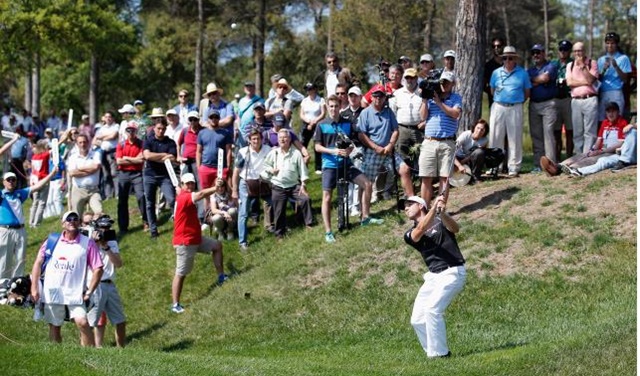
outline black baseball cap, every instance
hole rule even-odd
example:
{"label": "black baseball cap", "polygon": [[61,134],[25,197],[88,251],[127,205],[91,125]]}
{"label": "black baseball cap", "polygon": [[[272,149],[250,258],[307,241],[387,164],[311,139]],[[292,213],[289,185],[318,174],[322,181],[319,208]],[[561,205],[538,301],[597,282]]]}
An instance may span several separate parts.
{"label": "black baseball cap", "polygon": [[572,43],[568,40],[561,40],[558,44],[558,50],[561,51],[571,51],[572,47]]}

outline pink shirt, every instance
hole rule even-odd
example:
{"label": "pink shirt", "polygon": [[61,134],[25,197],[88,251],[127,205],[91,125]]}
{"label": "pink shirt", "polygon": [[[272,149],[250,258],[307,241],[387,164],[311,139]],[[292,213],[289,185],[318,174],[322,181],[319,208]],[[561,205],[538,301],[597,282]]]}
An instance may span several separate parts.
{"label": "pink shirt", "polygon": [[[567,65],[566,70],[566,77],[567,81],[571,79],[579,81],[587,81],[587,71],[581,69],[577,67],[574,67],[574,62],[572,62]],[[575,98],[576,97],[583,97],[589,95],[597,95],[597,90],[591,85],[582,85],[571,89],[571,96]],[[595,60],[589,59],[590,66],[589,73],[597,78],[599,76],[597,68],[597,64]]]}

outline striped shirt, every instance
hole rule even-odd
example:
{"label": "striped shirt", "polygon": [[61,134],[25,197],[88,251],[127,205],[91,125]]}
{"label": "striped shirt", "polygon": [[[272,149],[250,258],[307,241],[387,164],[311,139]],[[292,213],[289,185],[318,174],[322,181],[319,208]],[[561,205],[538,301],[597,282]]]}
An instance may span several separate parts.
{"label": "striped shirt", "polygon": [[[458,126],[458,120],[448,115],[439,107],[438,107],[433,99],[428,99],[428,115],[426,123],[425,132],[426,137],[444,138],[455,137]],[[448,98],[441,101],[449,107],[456,108],[462,108],[462,97],[456,93],[451,93]]]}

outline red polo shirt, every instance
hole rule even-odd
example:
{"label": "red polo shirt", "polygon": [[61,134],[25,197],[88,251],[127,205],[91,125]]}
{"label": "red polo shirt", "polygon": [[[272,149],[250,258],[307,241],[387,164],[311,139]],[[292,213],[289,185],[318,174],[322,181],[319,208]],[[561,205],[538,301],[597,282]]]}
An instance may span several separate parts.
{"label": "red polo shirt", "polygon": [[184,158],[196,159],[196,152],[198,136],[198,132],[194,132],[190,127],[181,131],[178,141],[182,148],[181,152],[181,156]]}
{"label": "red polo shirt", "polygon": [[199,245],[202,241],[201,227],[198,216],[198,209],[192,198],[192,192],[188,192],[187,190],[182,190],[176,198],[174,222],[174,226],[173,245]]}
{"label": "red polo shirt", "polygon": [[[116,149],[116,159],[124,157],[137,157],[143,150],[143,145],[141,140],[136,138],[132,143],[130,139],[119,143],[118,142]],[[142,171],[143,167],[143,163],[138,164],[118,165],[118,170],[123,171]]]}

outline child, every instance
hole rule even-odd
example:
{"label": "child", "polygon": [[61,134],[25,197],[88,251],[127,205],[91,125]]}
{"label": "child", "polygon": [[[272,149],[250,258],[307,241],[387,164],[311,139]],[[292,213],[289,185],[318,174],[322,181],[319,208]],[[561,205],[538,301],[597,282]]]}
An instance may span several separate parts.
{"label": "child", "polygon": [[[40,140],[34,144],[32,148],[33,154],[31,161],[31,166],[30,185],[33,186],[48,175],[49,171],[49,164],[50,154],[47,140]],[[49,189],[48,183],[40,190],[33,193],[33,203],[30,212],[30,227],[34,228],[38,226],[42,220],[44,211],[46,206]]]}
{"label": "child", "polygon": [[216,193],[213,194],[211,201],[211,221],[215,231],[217,232],[219,241],[225,239],[225,232],[227,240],[233,240],[237,221],[237,208],[232,205],[236,205],[230,200],[225,181],[219,178],[216,181]]}

